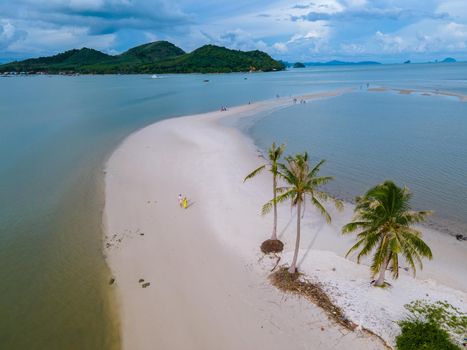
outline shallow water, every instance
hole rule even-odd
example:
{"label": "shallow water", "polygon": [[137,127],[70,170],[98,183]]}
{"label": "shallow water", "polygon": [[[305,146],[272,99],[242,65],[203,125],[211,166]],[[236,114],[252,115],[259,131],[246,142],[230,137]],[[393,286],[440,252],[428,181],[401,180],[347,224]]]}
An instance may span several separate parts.
{"label": "shallow water", "polygon": [[[170,75],[157,79],[139,75],[131,76],[28,77],[0,78],[0,281],[0,349],[110,349],[119,347],[118,317],[113,314],[112,287],[108,283],[110,277],[101,248],[103,193],[103,164],[114,148],[130,133],[153,122],[166,118],[218,109],[223,105],[232,106],[280,96],[348,87],[356,88],[365,83],[402,87],[427,87],[467,93],[466,64],[441,65],[431,65],[316,68],[273,73],[213,75]],[[348,139],[343,130],[335,130],[330,124],[319,144],[313,144],[312,155],[328,157],[330,164],[339,164],[338,145],[334,149],[336,154],[319,154],[313,150],[332,152],[333,148],[326,145],[334,130],[340,139]],[[371,114],[352,127],[355,133],[371,120]],[[449,119],[433,115],[429,125],[438,125]],[[430,134],[430,128],[419,129],[422,138]],[[345,150],[359,154],[350,141]],[[375,93],[361,98],[387,99]],[[265,136],[270,128],[267,118],[263,120]],[[320,122],[324,130],[327,118],[323,115]],[[293,113],[299,118],[301,105]],[[461,192],[466,181],[458,183]],[[281,138],[279,131],[273,128],[274,134]],[[427,170],[416,165],[413,169]],[[460,135],[463,126],[456,128]],[[312,106],[307,104],[303,111]]]}
{"label": "shallow water", "polygon": [[361,195],[372,186],[389,179],[400,185],[408,186],[413,193],[413,206],[420,210],[435,210],[434,214],[427,223],[454,235],[467,233],[467,129],[467,103],[451,97],[425,96],[418,94],[404,95],[392,92],[370,92],[358,91],[333,98],[323,99],[282,109],[258,120],[248,131],[261,149],[265,149],[273,142],[287,144],[287,152],[294,153],[307,151],[314,162],[324,158],[328,161],[322,169],[324,174],[334,176],[335,180],[327,186],[327,190],[341,198],[352,201],[357,195]]}

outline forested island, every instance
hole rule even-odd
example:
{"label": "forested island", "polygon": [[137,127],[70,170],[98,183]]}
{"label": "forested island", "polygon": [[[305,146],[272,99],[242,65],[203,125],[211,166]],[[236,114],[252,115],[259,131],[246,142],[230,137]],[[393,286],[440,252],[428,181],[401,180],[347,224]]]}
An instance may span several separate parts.
{"label": "forested island", "polygon": [[141,45],[130,49],[120,55],[109,55],[94,49],[84,48],[70,50],[53,56],[28,59],[0,65],[0,73],[14,72],[58,74],[62,73],[71,74],[135,74],[139,73],[148,74],[175,73],[221,73],[255,71],[270,71],[283,70],[285,67],[283,63],[273,59],[266,53],[258,50],[246,52],[213,45],[206,45],[188,53],[168,41],[158,41]]}

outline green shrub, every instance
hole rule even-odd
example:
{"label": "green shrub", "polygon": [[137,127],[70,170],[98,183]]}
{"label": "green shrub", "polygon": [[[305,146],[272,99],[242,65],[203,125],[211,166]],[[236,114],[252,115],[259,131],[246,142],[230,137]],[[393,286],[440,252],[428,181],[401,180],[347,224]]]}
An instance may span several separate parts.
{"label": "green shrub", "polygon": [[445,301],[437,301],[433,303],[430,303],[424,300],[416,300],[404,306],[410,313],[409,319],[419,320],[425,322],[431,323],[436,325],[443,330],[446,331],[452,340],[459,343],[467,334],[467,315],[457,308]]}
{"label": "green shrub", "polygon": [[461,341],[467,332],[467,315],[457,308],[444,301],[438,301],[434,303],[430,303],[424,300],[416,300],[404,306],[409,313],[407,319],[397,322],[401,328],[401,334],[396,339],[397,350],[458,350],[459,348],[456,343],[460,345]]}
{"label": "green shrub", "polygon": [[398,350],[459,350],[459,348],[451,342],[448,333],[435,324],[430,322],[425,322],[418,320],[413,319],[409,320],[400,321],[399,324],[401,327],[401,334],[396,337],[396,346]]}

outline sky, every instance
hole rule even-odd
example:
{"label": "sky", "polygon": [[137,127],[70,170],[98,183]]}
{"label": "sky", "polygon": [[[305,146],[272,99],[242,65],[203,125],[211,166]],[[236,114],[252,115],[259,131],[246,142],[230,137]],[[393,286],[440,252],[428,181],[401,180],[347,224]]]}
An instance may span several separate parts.
{"label": "sky", "polygon": [[263,50],[275,58],[291,62],[300,61],[324,61],[335,59],[351,61],[374,60],[387,63],[400,62],[410,59],[414,62],[430,61],[447,57],[453,57],[459,60],[467,60],[467,0],[322,0],[300,1],[258,0],[181,0],[177,1],[161,0],[0,0],[0,61],[4,62],[32,57],[52,55],[73,48],[89,47],[111,54],[118,54],[137,45],[158,40],[167,40],[189,52],[205,44],[214,44],[241,50]]}

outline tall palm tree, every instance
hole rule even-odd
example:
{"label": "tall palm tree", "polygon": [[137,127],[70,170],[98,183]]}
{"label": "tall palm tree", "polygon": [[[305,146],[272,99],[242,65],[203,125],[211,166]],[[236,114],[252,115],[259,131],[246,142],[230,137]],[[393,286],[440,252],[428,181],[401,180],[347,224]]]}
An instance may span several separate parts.
{"label": "tall palm tree", "polygon": [[289,273],[295,273],[300,243],[301,213],[302,207],[308,196],[311,202],[320,212],[329,224],[331,221],[331,217],[326,209],[320,200],[328,201],[329,200],[333,201],[338,210],[342,208],[342,203],[324,192],[320,191],[319,188],[333,179],[333,177],[327,176],[318,176],[319,171],[325,160],[322,160],[310,170],[307,152],[293,156],[286,157],[287,165],[279,164],[280,175],[288,185],[278,188],[279,195],[267,203],[263,207],[263,213],[270,211],[275,204],[286,200],[290,200],[292,205],[297,208],[297,226],[295,248],[292,263],[289,269]]}
{"label": "tall palm tree", "polygon": [[[269,170],[272,174],[273,178],[273,198],[275,199],[277,195],[277,185],[278,169],[279,161],[285,149],[284,143],[277,147],[274,142],[271,147],[268,151],[268,163],[261,166],[253,171],[245,177],[244,182],[254,177],[260,173],[265,169]],[[277,240],[277,207],[275,202],[273,206],[274,212],[274,220],[272,233],[271,240]]]}
{"label": "tall palm tree", "polygon": [[402,255],[409,264],[415,274],[416,270],[415,261],[422,268],[422,256],[432,260],[432,253],[430,249],[421,237],[421,232],[414,229],[410,226],[423,220],[432,212],[428,211],[411,211],[409,203],[411,195],[407,187],[399,188],[391,181],[387,181],[372,188],[363,196],[356,199],[355,217],[353,221],[344,226],[342,230],[343,234],[359,231],[356,244],[350,248],[347,255],[358,249],[357,262],[360,262],[360,258],[375,250],[371,267],[372,276],[375,277],[379,273],[379,277],[375,282],[375,286],[383,286],[386,270],[390,264],[393,277],[397,278],[399,274],[399,255]]}

